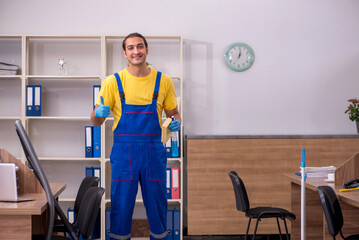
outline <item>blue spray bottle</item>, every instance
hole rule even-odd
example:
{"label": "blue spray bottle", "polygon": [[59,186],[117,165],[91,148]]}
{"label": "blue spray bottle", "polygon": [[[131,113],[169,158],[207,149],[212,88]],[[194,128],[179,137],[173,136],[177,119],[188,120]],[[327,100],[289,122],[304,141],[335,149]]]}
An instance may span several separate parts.
{"label": "blue spray bottle", "polygon": [[[178,131],[176,132],[172,132],[171,139],[171,143],[172,157],[175,158],[179,157],[179,140]],[[174,117],[172,117],[172,122],[174,119]]]}

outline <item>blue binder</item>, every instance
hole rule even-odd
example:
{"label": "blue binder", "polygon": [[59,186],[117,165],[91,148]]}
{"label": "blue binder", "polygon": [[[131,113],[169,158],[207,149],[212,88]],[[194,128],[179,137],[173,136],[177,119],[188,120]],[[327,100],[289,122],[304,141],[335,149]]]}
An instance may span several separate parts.
{"label": "blue binder", "polygon": [[170,138],[165,145],[166,153],[166,157],[168,158],[172,158],[172,154],[171,143],[172,142],[171,139],[172,138]]}
{"label": "blue binder", "polygon": [[75,219],[75,216],[74,209],[68,208],[67,211],[67,218],[70,223],[73,223]]}
{"label": "blue binder", "polygon": [[33,116],[41,116],[41,106],[42,90],[42,86],[40,85],[33,85],[33,92],[34,100],[33,105],[34,103],[33,112]]}
{"label": "blue binder", "polygon": [[173,231],[173,211],[175,210],[171,209],[168,209],[167,212],[167,232],[168,230],[167,240],[174,240]]}
{"label": "blue binder", "polygon": [[101,168],[99,167],[86,167],[85,172],[85,177],[94,176],[99,178],[100,179],[99,186],[101,186]]}
{"label": "blue binder", "polygon": [[93,140],[92,142],[93,134],[93,128],[90,126],[86,126],[85,129],[85,157],[88,158],[92,158],[93,156]]}
{"label": "blue binder", "polygon": [[166,171],[166,193],[167,199],[172,199],[171,184],[171,168],[167,168]]}
{"label": "blue binder", "polygon": [[173,212],[173,239],[175,240],[179,240],[180,238],[180,233],[181,235],[180,228],[180,209],[174,209]]}
{"label": "blue binder", "polygon": [[27,85],[26,88],[26,116],[33,116],[34,113],[33,108],[34,97],[33,92],[33,86],[31,85]]}
{"label": "blue binder", "polygon": [[96,105],[96,101],[98,97],[101,86],[102,85],[94,85],[93,88],[93,109],[94,109]]}
{"label": "blue binder", "polygon": [[[67,213],[67,217],[70,223],[73,223],[76,217],[76,215],[73,209],[69,208],[68,207]],[[72,239],[71,235],[69,234],[68,233],[68,238]],[[79,240],[83,240],[82,235],[81,237],[80,235]],[[91,239],[90,237],[89,240]]]}
{"label": "blue binder", "polygon": [[108,233],[110,230],[110,213],[111,209],[109,208],[105,210],[105,226],[106,236],[106,240],[110,240],[110,235],[109,237]]}
{"label": "blue binder", "polygon": [[100,158],[101,156],[101,127],[99,126],[94,126],[93,129],[93,157],[96,158]]}
{"label": "blue binder", "polygon": [[85,177],[94,176],[94,168],[92,167],[86,167],[85,172]]}
{"label": "blue binder", "polygon": [[[75,219],[75,216],[74,209],[68,208],[67,211],[67,218],[70,223],[73,223]],[[72,239],[71,235],[70,234],[66,234],[68,235],[68,238]]]}
{"label": "blue binder", "polygon": [[101,185],[101,168],[99,167],[93,167],[93,176],[98,177],[100,179],[99,184],[100,187]]}

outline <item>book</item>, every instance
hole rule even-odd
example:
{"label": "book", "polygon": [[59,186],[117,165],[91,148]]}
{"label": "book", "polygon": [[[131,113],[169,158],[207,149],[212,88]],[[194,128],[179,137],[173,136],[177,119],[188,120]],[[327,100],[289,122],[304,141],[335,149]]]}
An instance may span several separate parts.
{"label": "book", "polygon": [[0,75],[15,75],[19,72],[17,71],[21,68],[18,65],[12,64],[1,62],[0,63]]}
{"label": "book", "polygon": [[172,121],[172,119],[171,118],[167,118],[163,124],[162,125],[162,129],[161,142],[165,144],[166,144],[168,140],[169,140],[171,136],[171,132],[168,128],[168,127]]}

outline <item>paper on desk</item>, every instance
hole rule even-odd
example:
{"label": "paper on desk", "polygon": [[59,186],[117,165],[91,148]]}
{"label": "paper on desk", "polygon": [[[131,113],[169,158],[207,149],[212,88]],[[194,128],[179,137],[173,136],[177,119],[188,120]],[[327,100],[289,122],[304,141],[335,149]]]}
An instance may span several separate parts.
{"label": "paper on desk", "polygon": [[[335,172],[336,168],[335,166],[323,166],[321,167],[306,167],[305,169],[305,173],[306,173],[308,178],[313,177],[328,177],[328,174],[333,173]],[[296,174],[300,176],[300,171],[299,174],[297,172]]]}

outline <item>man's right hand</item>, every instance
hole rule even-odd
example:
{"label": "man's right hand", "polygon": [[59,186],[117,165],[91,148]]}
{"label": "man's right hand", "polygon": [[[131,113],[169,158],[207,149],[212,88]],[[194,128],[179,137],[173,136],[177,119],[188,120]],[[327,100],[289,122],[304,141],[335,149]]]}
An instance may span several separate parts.
{"label": "man's right hand", "polygon": [[110,112],[110,106],[108,105],[104,105],[104,101],[103,96],[100,96],[101,102],[101,104],[96,108],[95,113],[96,117],[99,118],[105,118],[109,116]]}

